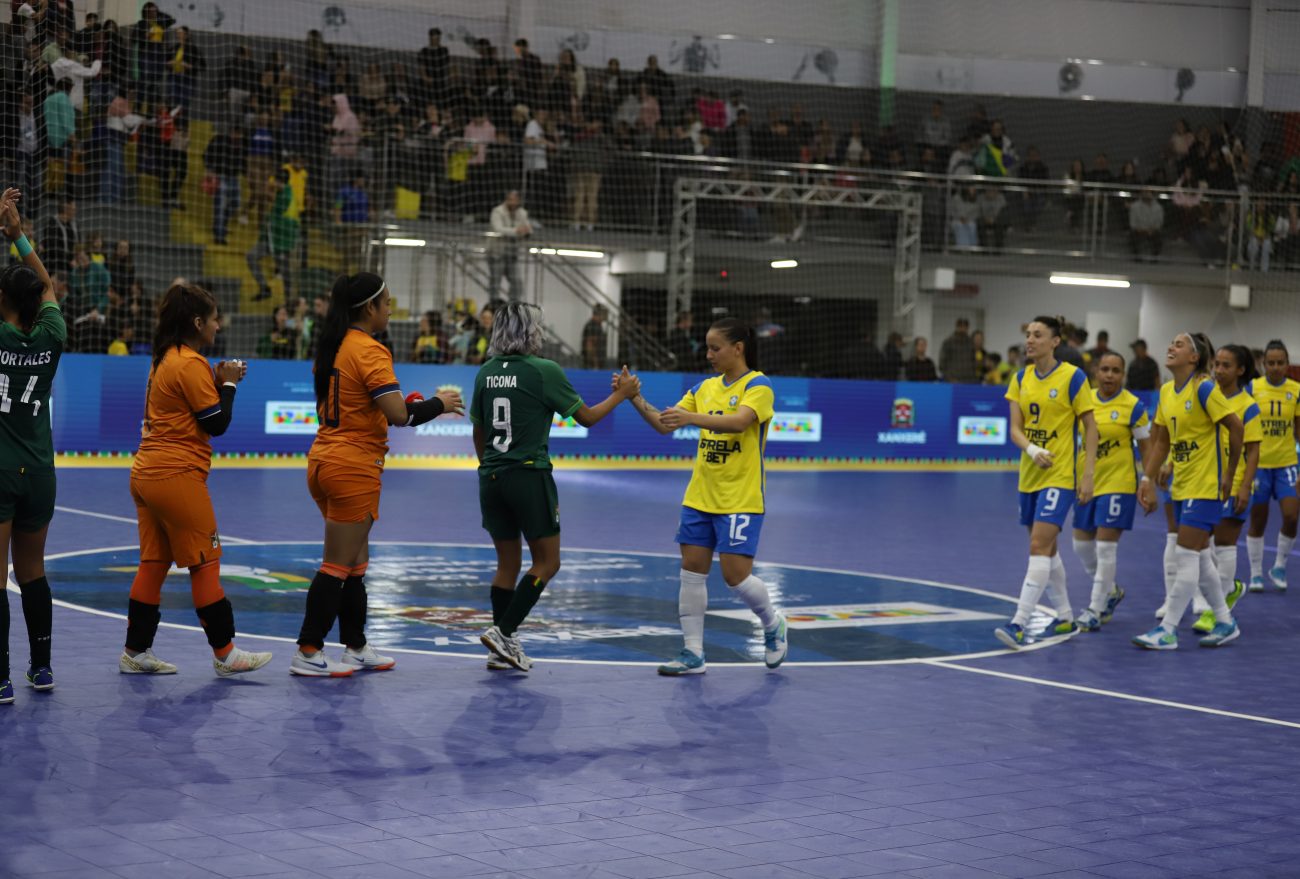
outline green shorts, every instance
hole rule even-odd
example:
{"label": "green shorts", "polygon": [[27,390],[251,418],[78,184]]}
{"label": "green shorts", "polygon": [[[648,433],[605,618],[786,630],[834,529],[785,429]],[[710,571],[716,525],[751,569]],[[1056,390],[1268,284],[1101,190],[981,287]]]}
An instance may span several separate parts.
{"label": "green shorts", "polygon": [[53,517],[56,500],[56,475],[53,466],[18,470],[0,470],[0,522],[12,522],[14,530],[22,532],[36,532],[45,527]]}
{"label": "green shorts", "polygon": [[488,474],[480,474],[480,501],[483,528],[496,540],[516,540],[522,534],[527,541],[560,534],[560,524],[557,488],[550,470],[513,468]]}

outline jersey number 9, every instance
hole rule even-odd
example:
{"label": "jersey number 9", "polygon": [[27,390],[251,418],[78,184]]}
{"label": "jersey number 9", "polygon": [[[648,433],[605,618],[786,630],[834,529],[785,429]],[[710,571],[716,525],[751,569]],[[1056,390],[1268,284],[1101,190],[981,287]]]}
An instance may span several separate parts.
{"label": "jersey number 9", "polygon": [[1039,404],[1035,402],[1031,402],[1029,405],[1029,413],[1032,418],[1032,424],[1038,424],[1040,418],[1041,412]]}
{"label": "jersey number 9", "polygon": [[492,446],[498,451],[504,453],[508,451],[512,441],[511,410],[510,399],[505,397],[497,397],[492,399],[492,426],[495,431],[500,431],[503,435],[493,437]]}

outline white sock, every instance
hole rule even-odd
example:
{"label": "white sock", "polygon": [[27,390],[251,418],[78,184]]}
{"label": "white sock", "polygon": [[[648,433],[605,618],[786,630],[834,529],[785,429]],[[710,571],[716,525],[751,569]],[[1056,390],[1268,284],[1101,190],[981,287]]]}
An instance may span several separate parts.
{"label": "white sock", "polygon": [[1294,545],[1296,538],[1278,534],[1277,553],[1273,567],[1285,569],[1287,564],[1288,559]]}
{"label": "white sock", "polygon": [[1098,543],[1092,539],[1085,540],[1075,537],[1073,541],[1073,547],[1076,554],[1082,563],[1085,570],[1090,577],[1096,574],[1098,562]]}
{"label": "white sock", "polygon": [[1027,571],[1018,602],[1017,610],[1012,620],[1014,624],[1022,626],[1026,625],[1050,579],[1051,569],[1051,559],[1046,556],[1030,555],[1028,562]]}
{"label": "white sock", "polygon": [[765,583],[752,574],[742,582],[731,588],[758,618],[765,631],[776,625],[777,619],[777,612],[771,602],[769,593]]}
{"label": "white sock", "polygon": [[1253,537],[1248,535],[1246,539],[1247,550],[1250,568],[1250,575],[1252,579],[1263,577],[1264,537]]}
{"label": "white sock", "polygon": [[1207,548],[1199,553],[1200,576],[1198,583],[1199,591],[1214,614],[1216,622],[1232,622],[1232,617],[1226,605],[1225,596],[1215,556],[1216,549]]}
{"label": "white sock", "polygon": [[1174,632],[1182,618],[1193,595],[1197,590],[1200,577],[1200,559],[1198,551],[1176,546],[1175,550],[1176,576],[1166,604],[1167,610],[1161,624],[1166,631]]}
{"label": "white sock", "polygon": [[1097,560],[1096,573],[1094,577],[1089,608],[1099,616],[1105,608],[1109,595],[1114,589],[1118,543],[1111,541],[1098,541],[1096,545]]}
{"label": "white sock", "polygon": [[1225,595],[1231,591],[1233,587],[1238,560],[1239,551],[1236,545],[1228,547],[1218,547],[1215,551],[1217,569],[1223,591]]}
{"label": "white sock", "polygon": [[679,573],[680,580],[679,601],[679,617],[686,649],[698,656],[704,656],[703,643],[705,614],[707,607],[707,574],[700,574],[681,569]]}
{"label": "white sock", "polygon": [[1058,619],[1070,620],[1074,617],[1067,591],[1067,574],[1059,552],[1051,557],[1051,566],[1049,578],[1048,592]]}
{"label": "white sock", "polygon": [[1177,533],[1167,533],[1164,555],[1165,603],[1167,607],[1169,598],[1172,593],[1177,573],[1177,557],[1176,553],[1177,543]]}

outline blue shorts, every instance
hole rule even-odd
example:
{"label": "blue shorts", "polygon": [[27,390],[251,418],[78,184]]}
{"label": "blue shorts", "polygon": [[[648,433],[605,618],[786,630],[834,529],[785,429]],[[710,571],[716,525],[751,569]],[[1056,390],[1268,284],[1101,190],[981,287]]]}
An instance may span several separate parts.
{"label": "blue shorts", "polygon": [[754,557],[757,551],[764,515],[755,513],[717,514],[706,513],[683,505],[676,540],[678,544],[701,546],[716,550],[720,553]]}
{"label": "blue shorts", "polygon": [[1221,511],[1221,520],[1232,520],[1240,522],[1245,521],[1251,506],[1248,504],[1246,510],[1241,513],[1236,513],[1236,497],[1234,496],[1222,502]]}
{"label": "blue shorts", "polygon": [[1257,470],[1251,499],[1252,505],[1266,504],[1273,500],[1297,497],[1297,466],[1280,468],[1261,468]]}
{"label": "blue shorts", "polygon": [[1136,503],[1136,495],[1113,493],[1097,496],[1089,503],[1076,505],[1073,526],[1077,530],[1094,531],[1100,528],[1106,528],[1124,531],[1132,530],[1135,517]]}
{"label": "blue shorts", "polygon": [[1179,526],[1185,525],[1209,532],[1213,531],[1222,517],[1224,507],[1222,501],[1207,499],[1188,499],[1176,503],[1176,520]]}
{"label": "blue shorts", "polygon": [[1056,525],[1059,529],[1064,529],[1069,510],[1075,499],[1075,491],[1058,488],[1048,488],[1033,492],[1020,492],[1020,524],[1024,526],[1032,526],[1035,521],[1043,521]]}

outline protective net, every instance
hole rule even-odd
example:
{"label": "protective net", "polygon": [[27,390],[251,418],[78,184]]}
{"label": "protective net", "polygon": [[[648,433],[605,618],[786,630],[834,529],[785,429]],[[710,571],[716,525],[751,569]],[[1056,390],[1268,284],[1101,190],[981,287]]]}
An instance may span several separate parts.
{"label": "protective net", "polygon": [[[1011,0],[823,3],[720,10],[586,2],[458,4],[433,12],[418,5],[184,2],[72,10],[67,0],[48,0],[33,9],[17,3],[6,32],[6,172],[23,191],[33,239],[66,292],[76,351],[145,350],[153,302],[176,276],[198,281],[217,294],[227,325],[217,345],[230,355],[301,359],[312,352],[312,326],[334,276],[363,267],[384,273],[398,300],[389,340],[399,361],[475,362],[490,301],[519,297],[545,306],[550,326],[549,354],[572,366],[700,370],[703,331],[714,316],[735,315],[759,327],[772,373],[895,378],[915,336],[943,335],[955,314],[988,324],[989,348],[1006,350],[1019,325],[998,320],[971,296],[995,274],[1038,277],[1066,268],[1214,290],[1214,319],[1238,328],[1223,291],[1242,272],[1259,303],[1281,298],[1298,249],[1295,118],[1244,105],[1243,11],[1206,4],[1133,3],[1108,42],[1078,4],[1052,3],[1048,21],[1016,21],[1029,7]],[[1117,310],[1077,294],[1057,309],[1083,326]],[[1276,75],[1264,106],[1286,107],[1298,95],[1292,75]],[[1290,18],[1269,37],[1270,64],[1285,72]],[[1153,45],[1140,33],[1170,20],[1175,6],[1183,27]],[[1016,55],[1007,55],[1009,21],[1024,38]]]}

